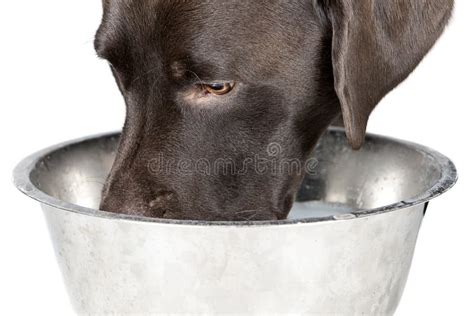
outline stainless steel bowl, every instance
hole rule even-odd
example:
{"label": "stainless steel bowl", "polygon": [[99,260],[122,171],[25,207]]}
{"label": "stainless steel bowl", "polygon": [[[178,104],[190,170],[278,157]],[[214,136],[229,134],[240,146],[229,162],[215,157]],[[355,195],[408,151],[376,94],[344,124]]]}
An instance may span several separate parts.
{"label": "stainless steel bowl", "polygon": [[112,214],[96,210],[102,185],[114,158],[118,134],[93,137],[52,147],[31,156],[20,163],[14,172],[15,185],[25,194],[41,202],[59,263],[75,310],[81,314],[322,314],[392,314],[400,300],[408,274],[418,233],[428,202],[453,186],[458,175],[451,161],[437,152],[418,145],[382,137],[369,135],[363,150],[356,152],[347,147],[343,130],[333,129],[321,141],[315,153],[320,162],[318,174],[307,177],[300,191],[298,201],[288,220],[260,222],[211,222],[163,220]]}

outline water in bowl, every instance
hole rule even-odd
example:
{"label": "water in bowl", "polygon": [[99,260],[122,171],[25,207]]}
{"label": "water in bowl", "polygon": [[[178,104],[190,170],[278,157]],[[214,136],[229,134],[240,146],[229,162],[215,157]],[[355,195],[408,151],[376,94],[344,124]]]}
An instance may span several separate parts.
{"label": "water in bowl", "polygon": [[293,207],[289,214],[288,219],[297,219],[318,218],[322,218],[334,216],[338,216],[342,215],[349,214],[354,211],[350,206],[341,204],[333,203],[326,203],[318,201],[310,201],[306,202],[296,202]]}

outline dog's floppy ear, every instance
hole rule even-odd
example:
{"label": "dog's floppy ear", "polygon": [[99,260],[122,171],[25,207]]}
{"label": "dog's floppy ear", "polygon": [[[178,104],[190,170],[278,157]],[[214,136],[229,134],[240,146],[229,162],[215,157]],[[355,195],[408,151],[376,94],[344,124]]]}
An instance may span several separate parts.
{"label": "dog's floppy ear", "polygon": [[321,0],[322,4],[326,10],[332,25],[333,38],[332,43],[332,56],[335,87],[342,109],[344,123],[350,144],[355,149],[359,149],[363,143],[369,116],[381,99],[407,77],[419,63],[441,34],[450,17],[453,5],[453,0]]}

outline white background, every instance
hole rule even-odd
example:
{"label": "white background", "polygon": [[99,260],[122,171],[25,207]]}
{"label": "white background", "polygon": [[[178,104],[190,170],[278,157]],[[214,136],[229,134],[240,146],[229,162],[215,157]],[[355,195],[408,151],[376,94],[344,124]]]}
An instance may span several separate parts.
{"label": "white background", "polygon": [[[21,1],[2,1],[0,5],[0,152],[0,194],[1,198],[0,235],[0,315],[71,315],[71,311],[39,205],[16,191],[11,183],[11,170],[21,158],[39,149],[66,140],[120,128],[124,117],[124,105],[106,64],[95,57],[92,45],[93,37],[101,16],[101,1],[25,0]],[[449,28],[435,48],[410,78],[383,101],[372,117],[369,127],[370,131],[420,143],[438,150],[453,159],[459,169],[460,179],[455,189],[431,203],[422,228],[408,283],[397,315],[474,315],[473,243],[474,239],[474,159],[473,154],[474,102],[472,96],[474,92],[474,49],[474,1],[458,0],[457,10]]]}

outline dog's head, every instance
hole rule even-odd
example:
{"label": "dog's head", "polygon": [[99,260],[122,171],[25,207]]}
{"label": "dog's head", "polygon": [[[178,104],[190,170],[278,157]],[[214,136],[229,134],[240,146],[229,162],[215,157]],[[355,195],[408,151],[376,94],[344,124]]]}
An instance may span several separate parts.
{"label": "dog's head", "polygon": [[99,56],[108,60],[127,105],[127,115],[115,163],[105,186],[101,208],[109,211],[178,219],[237,220],[281,219],[287,216],[307,165],[306,161],[319,137],[333,120],[342,114],[350,144],[357,150],[362,145],[369,115],[381,98],[408,76],[440,35],[451,10],[453,0],[401,0],[381,1],[365,0],[291,1],[269,0],[254,1],[230,0],[104,0],[104,15],[94,43]]}

